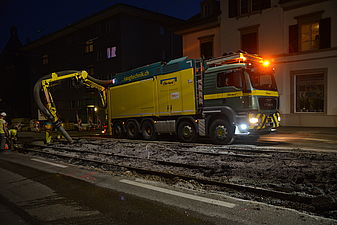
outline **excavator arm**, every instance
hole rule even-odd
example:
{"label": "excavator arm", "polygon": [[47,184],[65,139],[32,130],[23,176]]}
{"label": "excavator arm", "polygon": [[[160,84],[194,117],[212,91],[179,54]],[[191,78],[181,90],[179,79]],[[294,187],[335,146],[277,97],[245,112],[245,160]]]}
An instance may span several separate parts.
{"label": "excavator arm", "polygon": [[[76,83],[84,85],[93,88],[97,89],[100,93],[102,104],[105,107],[107,103],[107,95],[106,93],[107,87],[111,82],[111,80],[99,80],[92,77],[88,75],[87,71],[63,71],[59,72],[55,72],[45,76],[38,80],[34,87],[34,98],[36,102],[38,107],[48,120],[53,123],[57,130],[71,143],[73,142],[72,138],[69,135],[65,130],[60,119],[57,114],[56,107],[51,93],[50,88],[55,85],[60,81],[68,79],[73,79]],[[46,105],[41,100],[40,94],[42,88],[44,94]]]}

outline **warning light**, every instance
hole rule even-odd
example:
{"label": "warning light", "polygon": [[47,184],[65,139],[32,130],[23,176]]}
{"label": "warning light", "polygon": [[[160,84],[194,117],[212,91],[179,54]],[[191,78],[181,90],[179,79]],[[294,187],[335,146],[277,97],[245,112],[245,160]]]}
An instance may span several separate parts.
{"label": "warning light", "polygon": [[242,56],[240,56],[240,58],[242,61],[246,61],[246,57]]}
{"label": "warning light", "polygon": [[270,65],[270,61],[266,60],[262,62],[262,64],[264,67],[268,67]]}
{"label": "warning light", "polygon": [[245,61],[248,59],[244,56],[242,55],[244,54],[240,53],[240,58],[239,56],[240,60]]}

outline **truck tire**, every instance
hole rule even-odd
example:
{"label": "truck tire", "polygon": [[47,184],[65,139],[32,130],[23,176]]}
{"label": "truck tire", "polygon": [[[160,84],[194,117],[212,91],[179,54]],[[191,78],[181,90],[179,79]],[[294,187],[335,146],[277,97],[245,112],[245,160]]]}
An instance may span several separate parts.
{"label": "truck tire", "polygon": [[147,120],[143,122],[141,128],[141,132],[143,139],[148,140],[155,140],[157,136],[157,133],[154,125],[152,121],[151,120]]}
{"label": "truck tire", "polygon": [[219,119],[215,119],[211,124],[209,131],[210,132],[209,135],[211,138],[213,143],[218,144],[229,144],[233,143],[234,139],[234,127],[229,125],[228,121],[227,120]]}
{"label": "truck tire", "polygon": [[126,136],[131,139],[137,139],[139,136],[140,131],[139,129],[139,125],[136,121],[132,120],[128,121],[127,120],[126,127]]}
{"label": "truck tire", "polygon": [[118,138],[124,138],[125,135],[124,128],[121,122],[117,122],[113,123],[112,129],[113,131],[113,137]]}
{"label": "truck tire", "polygon": [[196,140],[197,136],[197,131],[195,126],[192,121],[185,120],[179,123],[177,132],[179,140],[183,141],[184,142],[192,142]]}

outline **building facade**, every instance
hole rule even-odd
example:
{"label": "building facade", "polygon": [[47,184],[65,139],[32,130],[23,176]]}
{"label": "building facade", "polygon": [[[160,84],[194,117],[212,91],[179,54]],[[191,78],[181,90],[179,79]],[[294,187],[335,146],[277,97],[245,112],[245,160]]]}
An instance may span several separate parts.
{"label": "building facade", "polygon": [[200,13],[187,20],[180,28],[176,30],[176,33],[182,36],[183,44],[183,55],[194,59],[199,58],[205,58],[216,57],[221,55],[220,46],[220,23],[219,19],[220,13],[220,2],[216,0],[206,0],[201,2],[200,9]]}
{"label": "building facade", "polygon": [[[53,72],[67,70],[85,70],[92,76],[99,79],[112,79],[116,73],[126,71],[133,68],[159,61],[166,61],[182,56],[181,47],[181,39],[179,35],[174,34],[171,30],[183,22],[179,19],[122,4],[117,4],[88,18],[82,20],[63,29],[31,43],[23,47],[24,52],[28,57],[31,68],[30,74],[33,81],[31,85],[31,91],[35,82],[44,75]],[[68,121],[75,121],[79,118],[83,121],[96,120],[98,115],[104,114],[104,109],[100,108],[98,104],[99,98],[95,90],[74,87],[73,83],[69,81],[62,85],[54,88],[55,100],[58,110],[63,120]],[[33,111],[33,115],[37,115],[36,108]]]}
{"label": "building facade", "polygon": [[25,59],[26,59],[24,52],[22,50],[22,44],[18,37],[18,33],[16,27],[12,27],[10,30],[10,37],[6,45],[0,54],[0,73],[1,77],[0,98],[0,112],[4,111],[8,114],[8,119],[24,117],[30,114],[30,103],[29,94],[28,94],[30,90],[28,85],[29,81],[29,77],[27,73],[29,66]]}
{"label": "building facade", "polygon": [[280,109],[282,116],[282,125],[291,126],[324,127],[337,127],[337,23],[337,1],[333,0],[221,0],[220,41],[220,53],[235,51],[239,49],[252,53],[258,54],[273,60],[275,67],[275,75],[280,94]]}

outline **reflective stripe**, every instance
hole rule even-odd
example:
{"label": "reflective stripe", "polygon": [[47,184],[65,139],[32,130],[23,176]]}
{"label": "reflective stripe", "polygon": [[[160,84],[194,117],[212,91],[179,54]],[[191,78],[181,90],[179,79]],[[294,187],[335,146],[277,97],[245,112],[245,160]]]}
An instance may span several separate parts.
{"label": "reflective stripe", "polygon": [[239,97],[244,96],[269,96],[278,97],[279,95],[280,94],[276,91],[257,90],[253,90],[249,93],[244,93],[241,91],[232,92],[228,92],[212,94],[204,95],[204,100],[218,99],[223,98]]}
{"label": "reflective stripe", "polygon": [[243,92],[241,91],[237,91],[235,92],[230,92],[220,93],[204,95],[204,99],[207,100],[213,99],[228,98],[235,97],[239,97],[243,96]]}
{"label": "reflective stripe", "polygon": [[247,96],[271,96],[278,97],[279,95],[280,94],[276,91],[272,91],[260,90],[252,90],[251,93],[245,93],[242,95]]}

